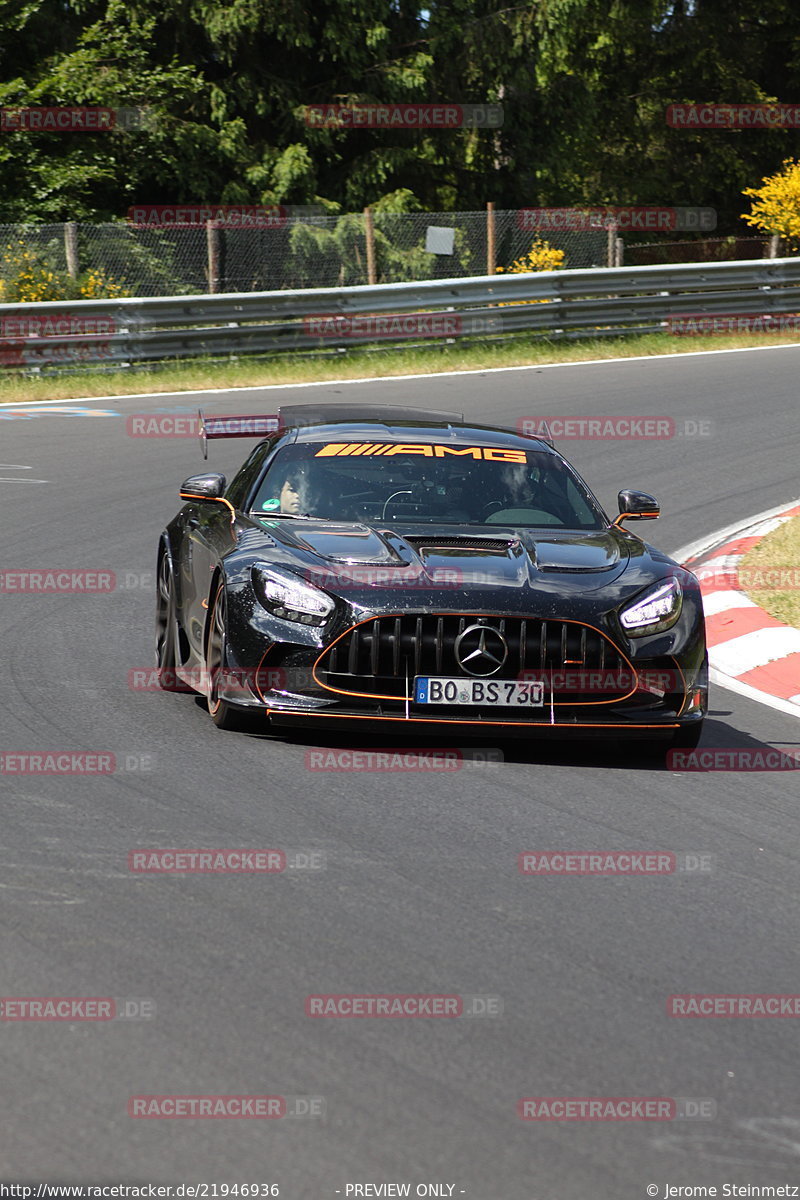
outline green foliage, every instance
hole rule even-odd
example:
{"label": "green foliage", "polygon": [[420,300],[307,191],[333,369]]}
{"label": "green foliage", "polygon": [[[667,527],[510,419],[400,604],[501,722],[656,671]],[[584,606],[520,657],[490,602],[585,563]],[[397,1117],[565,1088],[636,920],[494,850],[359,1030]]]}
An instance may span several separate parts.
{"label": "green foliage", "polygon": [[[800,8],[782,0],[650,0],[553,0],[513,6],[498,0],[327,0],[314,6],[298,0],[15,0],[0,7],[0,105],[70,105],[147,106],[148,129],[72,134],[5,132],[0,135],[0,223],[120,220],[133,203],[185,202],[319,204],[331,212],[359,212],[368,203],[378,212],[477,210],[490,198],[502,209],[528,205],[626,204],[703,205],[718,209],[722,233],[736,228],[742,188],[778,170],[794,135],[789,130],[720,132],[669,129],[664,118],[668,103],[792,100],[800,93]],[[428,101],[502,102],[506,116],[501,129],[359,129],[310,127],[305,120],[306,106],[319,102]]]}
{"label": "green foliage", "polygon": [[[367,276],[365,220],[362,214],[346,214],[333,223],[321,224],[293,223],[288,233],[288,250],[283,266],[285,277],[298,287],[316,287],[323,279],[333,286],[348,286],[366,283]],[[400,282],[428,278],[435,274],[437,256],[426,251],[424,225],[411,245],[403,245],[403,240],[408,238],[408,226],[385,212],[376,221],[374,231],[377,282]],[[470,250],[464,229],[456,229],[454,257],[457,272],[466,270],[470,262]],[[275,286],[274,279],[268,286]]]}

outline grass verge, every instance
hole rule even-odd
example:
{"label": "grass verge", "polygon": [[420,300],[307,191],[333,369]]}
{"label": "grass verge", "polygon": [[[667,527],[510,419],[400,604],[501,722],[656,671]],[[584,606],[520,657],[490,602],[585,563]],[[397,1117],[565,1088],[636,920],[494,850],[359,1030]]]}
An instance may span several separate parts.
{"label": "grass verge", "polygon": [[[772,616],[788,625],[800,628],[800,517],[795,517],[782,525],[762,539],[740,562],[738,575],[739,586],[747,596]],[[777,583],[784,586],[769,588],[770,583]]]}
{"label": "grass verge", "polygon": [[528,335],[506,340],[441,345],[426,344],[394,350],[361,348],[315,355],[284,354],[267,358],[193,360],[112,371],[41,375],[9,371],[0,373],[0,404],[152,392],[173,392],[377,377],[561,363],[714,350],[800,343],[800,338],[776,340],[776,334],[684,337],[655,333],[619,338],[589,338],[579,341],[552,341]]}

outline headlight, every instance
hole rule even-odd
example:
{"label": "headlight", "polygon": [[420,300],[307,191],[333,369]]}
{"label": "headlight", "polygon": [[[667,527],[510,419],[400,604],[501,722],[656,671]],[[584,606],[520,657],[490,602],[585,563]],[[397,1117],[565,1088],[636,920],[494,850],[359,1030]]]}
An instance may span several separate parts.
{"label": "headlight", "polygon": [[283,619],[309,625],[319,626],[325,622],[336,606],[328,594],[317,588],[303,583],[289,573],[284,573],[272,568],[256,566],[251,570],[256,593],[262,605],[275,615]]}
{"label": "headlight", "polygon": [[669,628],[676,623],[682,611],[682,588],[678,578],[670,578],[649,589],[620,611],[620,620],[623,627],[633,638],[659,632]]}

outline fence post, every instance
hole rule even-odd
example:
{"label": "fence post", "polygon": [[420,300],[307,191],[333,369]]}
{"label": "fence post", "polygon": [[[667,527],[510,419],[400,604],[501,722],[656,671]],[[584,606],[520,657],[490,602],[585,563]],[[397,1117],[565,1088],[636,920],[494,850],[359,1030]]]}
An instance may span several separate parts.
{"label": "fence post", "polygon": [[373,215],[370,206],[364,207],[367,271],[367,284],[374,285],[376,281],[375,246]]}
{"label": "fence post", "polygon": [[208,290],[210,294],[218,293],[220,288],[220,233],[218,225],[212,220],[208,220],[206,224],[207,240],[207,258]]}
{"label": "fence post", "polygon": [[76,222],[67,222],[64,226],[64,238],[67,272],[72,279],[77,279],[79,272],[78,237],[78,226]]}
{"label": "fence post", "polygon": [[496,271],[496,251],[495,206],[494,202],[487,202],[487,275],[493,275]]}
{"label": "fence post", "polygon": [[617,224],[612,221],[607,224],[607,267],[613,267],[616,265]]}
{"label": "fence post", "polygon": [[624,264],[624,243],[623,238],[618,236],[616,239],[616,250],[615,265],[621,268]]}

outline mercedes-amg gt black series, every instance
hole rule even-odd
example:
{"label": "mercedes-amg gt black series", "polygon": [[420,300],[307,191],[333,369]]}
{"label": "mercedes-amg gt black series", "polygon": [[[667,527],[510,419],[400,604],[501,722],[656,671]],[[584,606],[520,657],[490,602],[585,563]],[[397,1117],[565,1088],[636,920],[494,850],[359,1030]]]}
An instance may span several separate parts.
{"label": "mercedes-amg gt black series", "polygon": [[619,492],[619,516],[611,521],[578,474],[556,450],[546,430],[536,438],[451,415],[403,408],[299,405],[281,409],[276,418],[200,418],[204,452],[210,437],[257,435],[261,439],[230,484],[222,474],[194,475],[180,487],[184,506],[160,537],[157,565],[156,663],[162,688],[201,692],[218,727],[310,725],[435,734],[457,726],[473,736],[639,738],[656,748],[696,746],[707,709],[708,673],[702,600],[696,577],[621,524],[657,518],[658,503],[640,490]]}

